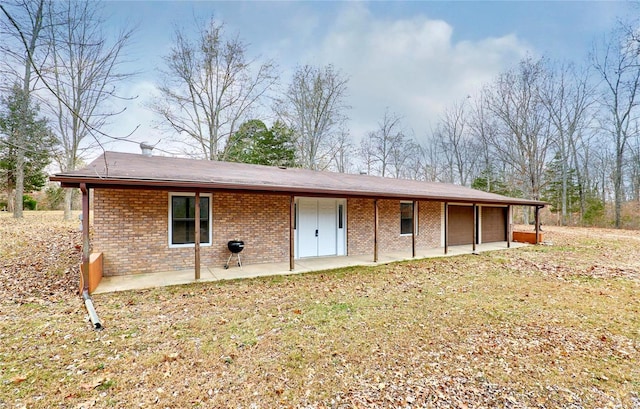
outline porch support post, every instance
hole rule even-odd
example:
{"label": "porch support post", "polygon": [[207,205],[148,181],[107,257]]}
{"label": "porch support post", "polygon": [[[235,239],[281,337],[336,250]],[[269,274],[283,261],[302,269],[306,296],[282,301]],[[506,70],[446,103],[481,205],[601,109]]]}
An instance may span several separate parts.
{"label": "porch support post", "polygon": [[448,254],[448,202],[444,202],[444,255]]}
{"label": "porch support post", "polygon": [[89,197],[89,190],[85,183],[81,183],[80,188],[82,195],[82,263],[81,267],[82,279],[82,295],[88,295],[89,287],[89,273],[90,251],[89,219],[90,206]]}
{"label": "porch support post", "polygon": [[290,197],[290,214],[289,237],[289,263],[290,271],[293,271],[295,267],[295,263],[294,259],[295,253],[294,243],[295,221],[295,199],[292,194]]}
{"label": "porch support post", "polygon": [[418,203],[415,199],[413,202],[412,208],[413,212],[412,219],[413,224],[412,229],[412,258],[416,258],[416,234],[418,223],[417,214],[418,216],[418,211],[417,209]]}
{"label": "porch support post", "polygon": [[535,231],[536,233],[535,244],[539,244],[540,240],[539,241],[540,227],[540,216],[539,214],[540,208],[537,204],[535,207]]}
{"label": "porch support post", "polygon": [[474,202],[473,205],[473,228],[472,241],[473,239],[472,246],[472,253],[476,254],[477,251],[476,246],[477,241],[478,237],[477,233],[478,225],[477,221],[478,215],[478,207]]}
{"label": "porch support post", "polygon": [[374,262],[378,262],[378,230],[379,220],[378,203],[378,199],[374,199],[374,255],[373,260]]}
{"label": "porch support post", "polygon": [[507,248],[510,248],[511,244],[512,232],[512,205],[508,205],[507,208],[506,220],[507,228],[506,226],[507,242]]}
{"label": "porch support post", "polygon": [[199,280],[201,276],[200,271],[200,191],[196,189],[195,196],[195,225],[194,236],[195,266],[195,280]]}

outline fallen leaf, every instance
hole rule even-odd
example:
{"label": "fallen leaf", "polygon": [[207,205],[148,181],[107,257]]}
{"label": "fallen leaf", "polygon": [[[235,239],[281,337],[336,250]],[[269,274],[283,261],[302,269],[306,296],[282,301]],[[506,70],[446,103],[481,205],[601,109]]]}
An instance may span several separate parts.
{"label": "fallen leaf", "polygon": [[92,390],[102,385],[106,380],[106,378],[102,377],[100,377],[95,379],[90,383],[85,383],[80,385],[81,388],[85,390]]}
{"label": "fallen leaf", "polygon": [[164,357],[164,361],[167,362],[171,362],[175,361],[179,358],[180,354],[178,352],[175,352],[167,354]]}
{"label": "fallen leaf", "polygon": [[12,383],[17,384],[18,384],[26,380],[28,378],[24,375],[20,375],[13,377],[11,380]]}

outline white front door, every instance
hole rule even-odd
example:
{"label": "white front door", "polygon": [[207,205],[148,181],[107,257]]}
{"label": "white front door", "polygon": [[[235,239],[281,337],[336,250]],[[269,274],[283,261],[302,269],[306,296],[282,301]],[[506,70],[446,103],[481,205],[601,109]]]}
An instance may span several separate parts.
{"label": "white front door", "polygon": [[337,217],[336,200],[331,200],[319,199],[318,204],[318,256],[322,256],[337,255]]}
{"label": "white front door", "polygon": [[317,200],[311,200],[299,199],[298,206],[297,244],[298,252],[298,257],[307,257],[318,256],[318,204]]}
{"label": "white front door", "polygon": [[[297,205],[298,214],[297,217],[296,240],[297,258],[322,256],[343,255],[345,250],[338,247],[338,234],[345,234],[345,228],[339,228],[338,213],[338,202],[343,206],[344,201],[333,199],[299,198]],[[344,221],[340,224],[345,225]]]}

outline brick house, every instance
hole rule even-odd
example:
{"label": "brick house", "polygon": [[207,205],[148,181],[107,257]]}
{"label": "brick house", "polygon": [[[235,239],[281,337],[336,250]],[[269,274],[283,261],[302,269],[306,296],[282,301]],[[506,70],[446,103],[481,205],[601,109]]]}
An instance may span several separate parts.
{"label": "brick house", "polygon": [[473,245],[492,242],[511,243],[511,206],[516,205],[534,206],[537,211],[545,205],[539,201],[511,198],[454,185],[290,168],[274,167],[113,152],[106,152],[85,168],[52,176],[50,180],[59,182],[65,187],[81,188],[83,195],[85,263],[89,256],[89,194],[93,197],[93,222],[92,251],[103,255],[103,275],[110,276],[195,268],[198,275],[200,265],[224,265],[229,254],[227,242],[234,239],[244,240],[245,246],[242,255],[244,264],[288,262],[293,271],[296,260],[311,257],[333,257],[369,254],[376,262],[380,253],[408,251],[414,256],[424,249],[442,248],[444,252],[452,245]]}

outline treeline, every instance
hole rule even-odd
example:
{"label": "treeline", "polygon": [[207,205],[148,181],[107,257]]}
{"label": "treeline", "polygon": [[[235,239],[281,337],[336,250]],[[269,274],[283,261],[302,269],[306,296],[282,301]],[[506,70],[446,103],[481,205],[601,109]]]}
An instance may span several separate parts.
{"label": "treeline", "polygon": [[[364,135],[352,135],[349,130],[348,86],[350,73],[344,73],[332,66],[299,65],[285,83],[275,62],[249,57],[248,48],[236,33],[227,33],[223,24],[212,18],[174,30],[173,43],[160,70],[156,96],[148,108],[157,114],[158,122],[180,147],[176,154],[206,159],[301,167],[460,184],[500,194],[548,201],[562,224],[602,222],[605,204],[614,208],[612,225],[623,227],[622,205],[631,201],[640,202],[640,134],[638,130],[639,40],[631,26],[621,24],[607,40],[595,46],[590,58],[579,63],[561,62],[528,56],[484,86],[481,91],[448,106],[428,135],[413,135],[401,114],[388,107],[376,127]],[[53,161],[61,171],[73,170],[82,163],[86,151],[114,140],[129,140],[127,135],[109,135],[102,130],[121,110],[119,90],[131,74],[123,71],[127,48],[136,31],[125,28],[112,37],[105,34],[100,2],[18,1],[0,5],[3,83],[0,116],[0,185],[10,199],[42,187],[44,168]],[[64,208],[69,211],[72,197],[69,192]]]}
{"label": "treeline", "polygon": [[[42,189],[46,182],[46,168],[53,162],[61,171],[71,171],[81,164],[86,152],[117,137],[103,133],[103,127],[123,109],[116,106],[123,99],[118,89],[131,74],[123,72],[122,65],[125,60],[125,50],[134,31],[126,28],[108,36],[105,31],[105,21],[100,2],[61,2],[49,0],[15,0],[0,3],[0,174],[0,186],[6,193],[6,203],[16,218],[21,218],[24,205],[31,207],[26,193]],[[74,191],[67,189],[64,193],[65,218],[70,218]],[[50,191],[47,197],[58,197],[61,192]]]}

